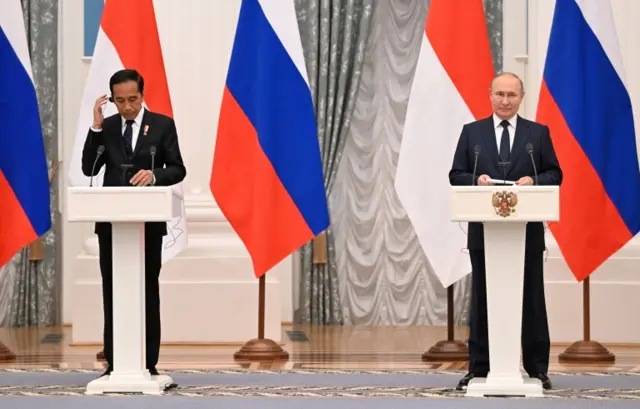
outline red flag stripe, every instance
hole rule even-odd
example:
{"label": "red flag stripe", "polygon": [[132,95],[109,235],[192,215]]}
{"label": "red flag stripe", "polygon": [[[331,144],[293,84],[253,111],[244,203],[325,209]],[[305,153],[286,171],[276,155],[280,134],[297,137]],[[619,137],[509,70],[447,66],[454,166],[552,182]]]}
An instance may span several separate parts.
{"label": "red flag stripe", "polygon": [[260,277],[299,247],[302,237],[309,241],[314,235],[275,171],[272,164],[260,146],[257,131],[231,92],[225,87],[221,108],[219,124],[210,183],[211,189],[221,210],[230,222],[251,255],[256,277]]}
{"label": "red flag stripe", "polygon": [[494,75],[494,71],[482,0],[432,0],[429,7],[425,31],[426,35],[441,63],[468,107],[476,119],[485,118],[492,114],[492,109],[489,96],[489,88]]}
{"label": "red flag stripe", "polygon": [[152,0],[108,0],[105,5],[101,22],[101,27],[114,46],[124,67],[130,69],[136,69],[143,77],[145,81],[145,101],[150,110],[173,118],[173,114],[168,85],[165,72],[162,52]]}
{"label": "red flag stripe", "polygon": [[29,219],[22,206],[18,200],[14,191],[0,168],[0,196],[2,200],[0,203],[0,209],[2,213],[0,220],[0,254],[0,266],[6,264],[21,248],[35,240],[38,236],[33,228]]}

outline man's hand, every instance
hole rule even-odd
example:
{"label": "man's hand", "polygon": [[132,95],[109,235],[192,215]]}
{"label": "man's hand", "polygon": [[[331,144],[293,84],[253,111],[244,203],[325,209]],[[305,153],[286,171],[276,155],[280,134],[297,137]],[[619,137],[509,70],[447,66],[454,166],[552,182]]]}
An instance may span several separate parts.
{"label": "man's hand", "polygon": [[531,177],[527,176],[520,178],[515,184],[520,186],[527,185],[533,185],[534,183],[533,179]]}
{"label": "man's hand", "polygon": [[130,181],[131,184],[135,186],[147,186],[153,183],[153,173],[149,170],[140,170],[140,171],[136,173]]}
{"label": "man's hand", "polygon": [[93,129],[102,129],[102,124],[104,120],[103,112],[103,108],[106,103],[108,99],[106,94],[101,96],[96,100],[93,111]]}
{"label": "man's hand", "polygon": [[479,176],[477,184],[481,186],[486,186],[493,185],[493,183],[489,182],[490,177],[487,175],[483,175]]}

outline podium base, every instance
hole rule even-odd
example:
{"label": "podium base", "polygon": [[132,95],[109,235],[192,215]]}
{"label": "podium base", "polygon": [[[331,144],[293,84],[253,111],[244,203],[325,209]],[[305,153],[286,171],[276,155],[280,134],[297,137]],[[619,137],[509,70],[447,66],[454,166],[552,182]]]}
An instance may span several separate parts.
{"label": "podium base", "polygon": [[488,378],[474,378],[469,382],[465,396],[470,397],[494,397],[498,396],[523,397],[544,397],[542,385],[541,381],[538,379],[519,376],[513,377],[493,377],[489,374]]}
{"label": "podium base", "polygon": [[559,361],[562,362],[580,363],[599,362],[615,362],[615,355],[613,354],[605,347],[597,341],[576,341],[563,352],[559,356]]}
{"label": "podium base", "polygon": [[118,374],[114,372],[110,375],[103,376],[88,383],[85,393],[87,395],[95,395],[107,393],[140,393],[152,395],[162,395],[173,383],[172,378],[166,375],[162,375],[152,376],[147,373],[133,374]]}
{"label": "podium base", "polygon": [[439,341],[421,356],[423,361],[467,361],[469,357],[468,347],[464,342],[455,340],[448,340],[444,341]]}

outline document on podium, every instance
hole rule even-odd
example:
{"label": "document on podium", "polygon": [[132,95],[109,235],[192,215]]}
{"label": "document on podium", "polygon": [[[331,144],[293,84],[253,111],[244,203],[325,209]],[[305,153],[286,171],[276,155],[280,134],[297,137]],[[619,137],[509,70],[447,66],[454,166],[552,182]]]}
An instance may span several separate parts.
{"label": "document on podium", "polygon": [[502,180],[489,178],[488,181],[489,182],[494,184],[495,185],[515,185],[516,182],[514,181]]}

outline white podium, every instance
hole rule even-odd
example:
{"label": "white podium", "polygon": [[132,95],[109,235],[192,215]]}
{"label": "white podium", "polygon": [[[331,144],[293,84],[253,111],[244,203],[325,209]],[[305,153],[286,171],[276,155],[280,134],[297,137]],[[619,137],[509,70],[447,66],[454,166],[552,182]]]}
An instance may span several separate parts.
{"label": "white podium", "polygon": [[113,274],[113,344],[114,368],[110,376],[103,376],[87,384],[86,394],[137,392],[147,394],[161,394],[173,381],[168,375],[152,376],[146,368],[145,319],[145,269],[144,222],[165,222],[180,214],[182,197],[170,187],[69,187],[67,194],[67,212],[69,222],[112,222]]}
{"label": "white podium", "polygon": [[465,396],[479,397],[486,396],[510,396],[543,397],[543,390],[540,380],[530,378],[520,370],[522,312],[526,226],[528,222],[559,221],[559,186],[464,186],[452,188],[452,220],[458,222],[482,222],[484,226],[484,237],[487,295],[488,331],[490,362],[490,371],[487,378],[475,378],[470,381]]}

